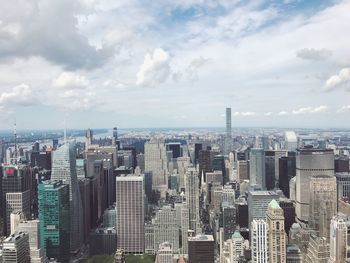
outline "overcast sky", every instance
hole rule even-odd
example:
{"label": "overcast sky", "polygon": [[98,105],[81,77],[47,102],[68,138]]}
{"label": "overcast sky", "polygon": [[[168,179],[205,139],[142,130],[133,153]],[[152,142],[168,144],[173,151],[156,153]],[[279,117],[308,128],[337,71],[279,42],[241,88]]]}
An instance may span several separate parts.
{"label": "overcast sky", "polygon": [[62,127],[66,115],[68,128],[126,127],[173,127],[224,126],[225,107],[232,107],[233,126],[345,127],[350,127],[350,1],[300,0],[251,1],[245,0],[89,0],[0,0],[0,129],[11,129],[16,118],[18,129],[51,129]]}

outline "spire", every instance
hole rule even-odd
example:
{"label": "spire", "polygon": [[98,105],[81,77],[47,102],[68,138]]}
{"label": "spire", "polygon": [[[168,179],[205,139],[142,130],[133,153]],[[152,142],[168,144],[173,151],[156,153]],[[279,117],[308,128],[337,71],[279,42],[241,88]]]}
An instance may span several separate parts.
{"label": "spire", "polygon": [[277,201],[274,199],[269,203],[268,207],[270,207],[274,209],[280,209],[281,208]]}
{"label": "spire", "polygon": [[17,159],[18,155],[17,148],[17,134],[16,123],[16,119],[15,117],[14,128],[14,141],[15,155],[15,159],[14,157],[15,161],[15,164],[17,164]]}

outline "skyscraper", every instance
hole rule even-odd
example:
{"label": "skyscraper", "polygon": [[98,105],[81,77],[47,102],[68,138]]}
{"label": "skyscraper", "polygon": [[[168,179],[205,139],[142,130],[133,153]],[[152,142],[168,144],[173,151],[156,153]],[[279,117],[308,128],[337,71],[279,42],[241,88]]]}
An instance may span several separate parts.
{"label": "skyscraper", "polygon": [[93,137],[93,132],[90,128],[86,130],[86,146],[84,147],[88,148],[92,143]]}
{"label": "skyscraper", "polygon": [[231,121],[232,123],[231,112],[231,108],[226,108],[226,128],[225,145],[225,152],[224,150],[225,155],[227,155],[231,152],[232,148],[232,126]]}
{"label": "skyscraper", "polygon": [[39,185],[39,210],[40,232],[40,239],[41,247],[45,249],[46,253],[49,258],[56,258],[63,262],[67,262],[69,258],[70,246],[70,223],[71,211],[69,207],[70,204],[69,199],[69,185],[64,184],[60,181],[46,181]]}
{"label": "skyscraper", "polygon": [[294,131],[286,131],[285,134],[285,149],[289,151],[296,151],[297,147],[298,147],[298,140],[296,135]]}
{"label": "skyscraper", "polygon": [[194,237],[189,237],[188,242],[188,262],[191,263],[214,263],[214,247],[215,243],[212,235],[198,235]]}
{"label": "skyscraper", "polygon": [[346,221],[342,218],[340,216],[336,216],[332,218],[330,228],[330,263],[344,262],[347,258],[348,231],[348,227]]}
{"label": "skyscraper", "polygon": [[268,251],[268,227],[267,223],[263,220],[253,220],[251,224],[251,230],[250,228],[252,238],[251,239],[251,255],[252,263],[267,263],[269,262]]}
{"label": "skyscraper", "polygon": [[75,144],[67,142],[63,145],[53,152],[53,156],[52,171],[51,180],[62,180],[63,183],[69,185],[70,215],[70,236],[71,240],[70,245],[71,252],[79,249],[83,242],[83,235],[84,231],[83,222],[83,213],[82,204],[78,182],[76,168],[76,161]]}
{"label": "skyscraper", "polygon": [[145,242],[144,217],[144,183],[143,176],[128,175],[126,176],[121,176],[116,178],[116,199],[117,221],[117,248],[123,250],[127,254],[144,254]]}
{"label": "skyscraper", "polygon": [[168,174],[167,162],[166,149],[165,145],[162,141],[154,140],[145,143],[145,172],[152,172],[152,185],[153,189],[158,190],[162,192],[166,191],[168,184],[167,180]]}
{"label": "skyscraper", "polygon": [[265,167],[265,154],[263,149],[259,148],[252,148],[250,151],[250,160],[249,164],[250,164],[249,168],[250,174],[250,185],[258,185],[263,188],[261,189],[266,189]]}
{"label": "skyscraper", "polygon": [[304,148],[297,151],[296,162],[296,214],[299,221],[307,222],[309,218],[310,191],[310,183],[311,177],[319,175],[327,175],[334,176],[334,155],[333,150],[324,150],[309,148]]}
{"label": "skyscraper", "polygon": [[21,232],[16,232],[4,240],[3,245],[3,258],[2,258],[4,263],[27,263],[31,262],[29,248],[29,237],[27,233]]}
{"label": "skyscraper", "polygon": [[198,174],[195,169],[196,168],[190,168],[187,170],[186,177],[186,186],[185,184],[186,190],[186,201],[188,206],[189,212],[189,229],[193,230],[193,231],[197,234],[201,233],[200,227],[199,208],[199,183]]}
{"label": "skyscraper", "polygon": [[337,193],[338,199],[343,197],[347,197],[350,201],[350,173],[346,172],[342,172],[344,173],[337,173],[335,174],[337,181]]}
{"label": "skyscraper", "polygon": [[170,243],[174,253],[177,253],[179,248],[179,228],[176,221],[176,214],[174,209],[167,205],[161,208],[161,209],[157,211],[156,215],[152,222],[154,226],[154,248],[157,250],[162,243],[166,242]]}
{"label": "skyscraper", "polygon": [[336,180],[335,176],[322,175],[318,175],[312,177],[310,181],[310,195],[309,218],[309,227],[315,231],[321,237],[326,237],[328,242],[330,235],[330,224],[333,217],[337,212],[337,201],[336,184]]}
{"label": "skyscraper", "polygon": [[238,230],[236,230],[230,239],[227,241],[228,245],[229,255],[230,263],[237,263],[239,262],[239,258],[244,255],[244,239]]}
{"label": "skyscraper", "polygon": [[274,199],[269,203],[266,215],[266,219],[268,227],[269,235],[268,241],[269,259],[270,263],[286,263],[286,234],[284,230],[284,217],[282,208],[279,205]]}

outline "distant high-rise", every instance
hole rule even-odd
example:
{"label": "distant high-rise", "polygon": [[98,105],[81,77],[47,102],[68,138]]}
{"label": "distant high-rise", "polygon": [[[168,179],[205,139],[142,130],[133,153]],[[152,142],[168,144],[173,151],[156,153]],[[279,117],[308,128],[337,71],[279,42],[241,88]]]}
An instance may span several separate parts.
{"label": "distant high-rise", "polygon": [[86,148],[92,144],[93,136],[93,131],[91,129],[87,129],[86,132]]}
{"label": "distant high-rise", "polygon": [[[118,143],[118,131],[117,127],[115,127],[113,128],[112,141],[112,145],[117,145]],[[120,147],[120,145],[118,145],[118,150]]]}
{"label": "distant high-rise", "polygon": [[161,192],[165,192],[168,187],[167,177],[168,177],[167,159],[166,152],[166,148],[164,143],[160,141],[156,140],[155,141],[145,142],[145,172],[152,172],[152,185],[153,189],[161,191]]}
{"label": "distant high-rise", "polygon": [[117,221],[117,248],[123,250],[127,254],[144,254],[145,245],[144,211],[144,180],[142,176],[126,175],[128,176],[121,176],[116,178],[116,199]]}
{"label": "distant high-rise", "polygon": [[268,251],[268,227],[267,223],[263,220],[253,220],[251,224],[251,229],[250,227],[251,235],[251,255],[252,263],[267,263],[269,262]]}
{"label": "distant high-rise", "polygon": [[252,148],[250,151],[250,169],[249,167],[250,175],[250,185],[255,186],[253,185],[258,185],[263,188],[261,189],[266,189],[265,167],[265,154],[263,149],[259,148]]}
{"label": "distant high-rise", "polygon": [[215,243],[212,235],[198,235],[194,237],[189,237],[188,242],[188,262],[191,263],[214,263],[215,255],[214,251],[215,249]]}
{"label": "distant high-rise", "polygon": [[334,176],[334,154],[333,150],[324,150],[309,148],[305,148],[297,151],[296,160],[296,214],[299,221],[307,222],[309,218],[310,191],[310,181],[313,176],[322,175],[327,175]]}
{"label": "distant high-rise", "polygon": [[189,229],[193,230],[196,234],[202,233],[201,232],[200,228],[199,207],[199,183],[198,174],[195,169],[196,168],[189,168],[186,174],[186,201],[188,206],[189,212]]}
{"label": "distant high-rise", "polygon": [[83,242],[83,235],[84,231],[83,220],[83,212],[79,186],[78,183],[76,167],[76,160],[75,143],[66,143],[53,152],[52,171],[51,180],[62,180],[63,183],[69,185],[69,190],[70,210],[71,208],[70,216],[71,224],[70,228],[71,242],[70,241],[71,251],[79,249]]}
{"label": "distant high-rise", "polygon": [[290,152],[289,151],[288,156],[284,156],[280,158],[279,159],[278,167],[279,171],[279,187],[283,192],[285,196],[289,198],[290,196],[290,192],[289,183],[292,178],[296,176],[296,159],[295,154],[294,152]]}
{"label": "distant high-rise", "polygon": [[286,131],[285,134],[285,149],[289,151],[296,151],[296,150],[298,147],[298,140],[296,135],[294,131]]}
{"label": "distant high-rise", "polygon": [[340,216],[336,216],[332,218],[330,228],[330,263],[344,262],[347,258],[348,230],[347,222],[342,218]]}
{"label": "distant high-rise", "polygon": [[336,184],[336,180],[335,176],[323,175],[319,175],[311,177],[310,184],[309,190],[310,192],[309,219],[309,227],[317,232],[320,237],[326,237],[328,242],[330,235],[330,224],[333,217],[337,212],[337,201]]}
{"label": "distant high-rise", "polygon": [[337,173],[335,174],[337,181],[337,193],[338,199],[343,197],[347,197],[349,201],[350,199],[350,173],[346,172],[342,173]]}
{"label": "distant high-rise", "polygon": [[227,155],[231,152],[232,148],[232,123],[231,112],[231,108],[226,108],[226,130],[225,143],[224,147],[225,146],[224,154]]}
{"label": "distant high-rise", "polygon": [[39,185],[39,204],[40,238],[41,247],[45,249],[46,253],[49,258],[56,258],[63,262],[68,262],[70,249],[70,217],[72,217],[70,208],[69,195],[69,185],[64,184],[60,181],[47,181],[44,183]]}
{"label": "distant high-rise", "polygon": [[268,240],[269,254],[269,263],[286,263],[286,243],[287,245],[286,234],[284,228],[284,214],[282,209],[279,205],[274,199],[269,203],[266,215],[266,220],[268,227],[269,236]]}

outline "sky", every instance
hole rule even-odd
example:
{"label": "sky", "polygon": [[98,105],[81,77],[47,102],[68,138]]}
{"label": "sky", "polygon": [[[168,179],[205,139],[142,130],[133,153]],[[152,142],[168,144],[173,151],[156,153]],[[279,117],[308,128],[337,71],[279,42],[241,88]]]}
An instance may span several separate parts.
{"label": "sky", "polygon": [[225,125],[225,107],[232,107],[232,126],[326,127],[350,127],[350,0],[179,0],[11,0],[0,0],[0,129],[11,129],[16,119],[17,129],[54,129],[63,128],[65,118],[68,128],[149,127],[217,127]]}

